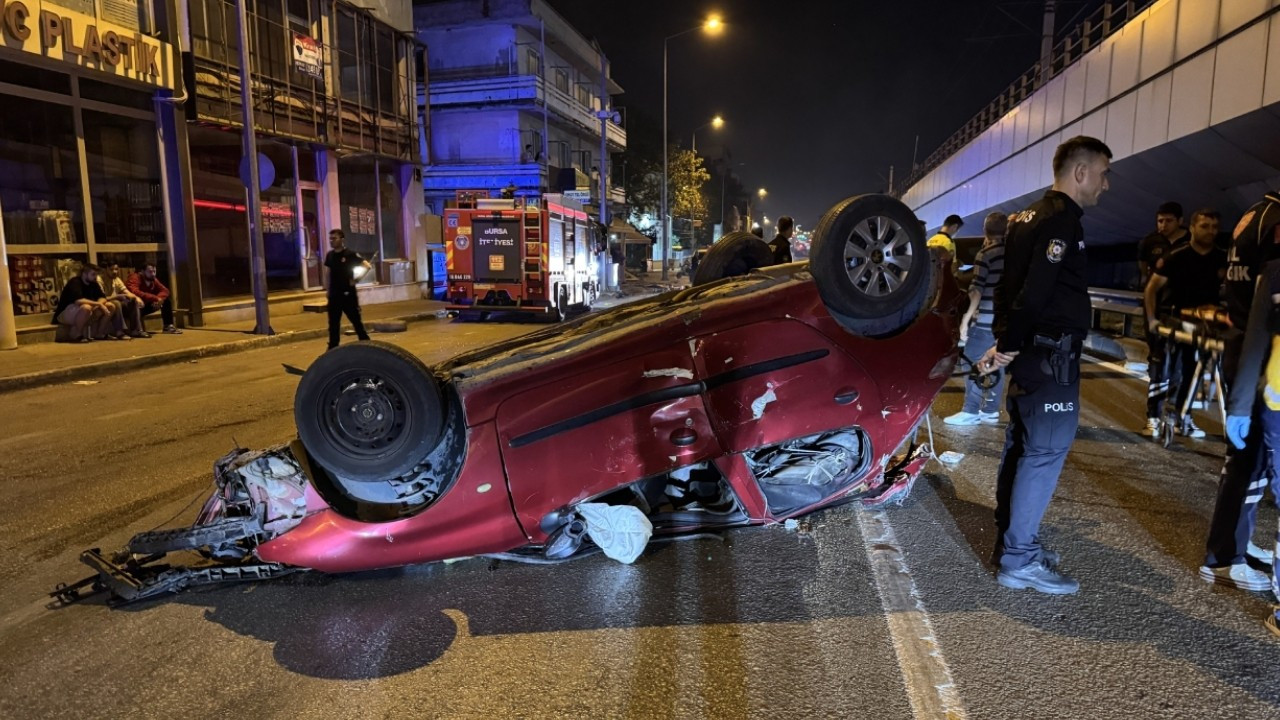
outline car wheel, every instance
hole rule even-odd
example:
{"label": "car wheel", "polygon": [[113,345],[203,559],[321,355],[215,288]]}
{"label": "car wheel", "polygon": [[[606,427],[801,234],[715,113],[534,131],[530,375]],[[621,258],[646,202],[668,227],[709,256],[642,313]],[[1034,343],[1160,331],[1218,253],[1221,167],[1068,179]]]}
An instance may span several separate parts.
{"label": "car wheel", "polygon": [[894,334],[910,325],[924,308],[931,290],[934,265],[923,230],[911,210],[897,200],[884,195],[862,195],[842,201],[824,215],[814,231],[810,255],[810,269],[824,304],[845,329],[856,334],[877,337]]}
{"label": "car wheel", "polygon": [[749,232],[739,231],[728,234],[715,243],[700,261],[691,281],[692,286],[703,285],[723,278],[746,274],[755,269],[773,264],[773,253],[769,246],[760,238]]}
{"label": "car wheel", "polygon": [[443,431],[443,400],[436,379],[421,360],[397,346],[379,342],[362,342],[334,348],[317,359],[303,376],[295,395],[294,414],[299,437],[307,451],[331,473],[352,481],[371,482],[399,477],[408,472],[435,447]]}

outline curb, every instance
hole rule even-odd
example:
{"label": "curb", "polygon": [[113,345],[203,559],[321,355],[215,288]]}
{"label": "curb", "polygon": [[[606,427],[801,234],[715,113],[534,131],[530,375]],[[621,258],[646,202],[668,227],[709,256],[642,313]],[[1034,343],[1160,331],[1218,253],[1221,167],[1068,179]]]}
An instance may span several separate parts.
{"label": "curb", "polygon": [[[76,380],[105,377],[140,369],[276,346],[327,337],[329,331],[325,328],[320,328],[285,332],[269,336],[255,336],[239,340],[94,363],[0,378],[0,394]],[[384,322],[394,320],[413,322],[436,318],[436,311],[430,311],[377,319],[369,322]]]}

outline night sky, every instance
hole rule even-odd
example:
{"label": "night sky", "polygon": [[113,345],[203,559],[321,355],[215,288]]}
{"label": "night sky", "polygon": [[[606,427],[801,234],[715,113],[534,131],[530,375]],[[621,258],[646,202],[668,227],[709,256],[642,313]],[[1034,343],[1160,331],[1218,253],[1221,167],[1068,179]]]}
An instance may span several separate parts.
{"label": "night sky", "polygon": [[[699,153],[717,159],[727,146],[746,188],[768,188],[763,212],[771,218],[790,213],[802,226],[812,228],[822,213],[837,201],[853,194],[886,190],[890,164],[899,187],[911,168],[914,140],[919,135],[919,162],[1038,59],[1043,0],[846,0],[838,3],[817,1],[736,0],[705,4],[684,0],[548,0],[586,36],[598,38],[612,64],[612,75],[626,91],[616,104],[649,113],[660,132],[662,113],[662,38],[699,25],[712,11],[721,15],[728,26],[718,38],[693,32],[669,41],[669,141],[688,149],[692,130],[721,113],[728,124],[720,131],[707,127],[697,133]],[[1097,7],[1102,0],[1061,1],[1056,19],[1059,38]],[[942,218],[923,218],[933,224]]]}

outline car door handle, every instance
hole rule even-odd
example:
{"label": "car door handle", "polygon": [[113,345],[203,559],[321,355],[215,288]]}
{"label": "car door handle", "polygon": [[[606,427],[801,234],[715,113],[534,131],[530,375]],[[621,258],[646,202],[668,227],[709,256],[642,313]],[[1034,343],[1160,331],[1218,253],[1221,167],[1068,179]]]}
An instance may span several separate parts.
{"label": "car door handle", "polygon": [[856,389],[842,389],[837,391],[834,397],[834,401],[840,405],[847,405],[853,402],[860,396]]}

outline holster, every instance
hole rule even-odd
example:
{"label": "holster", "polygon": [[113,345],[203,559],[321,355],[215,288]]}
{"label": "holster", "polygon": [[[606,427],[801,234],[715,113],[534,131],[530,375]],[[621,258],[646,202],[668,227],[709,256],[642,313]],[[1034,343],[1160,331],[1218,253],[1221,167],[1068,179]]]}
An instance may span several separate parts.
{"label": "holster", "polygon": [[1034,335],[1033,346],[1038,353],[1043,353],[1042,369],[1051,374],[1058,385],[1067,386],[1075,384],[1079,380],[1081,343],[1073,334],[1065,333],[1057,337],[1040,334]]}

